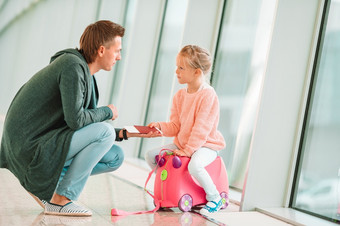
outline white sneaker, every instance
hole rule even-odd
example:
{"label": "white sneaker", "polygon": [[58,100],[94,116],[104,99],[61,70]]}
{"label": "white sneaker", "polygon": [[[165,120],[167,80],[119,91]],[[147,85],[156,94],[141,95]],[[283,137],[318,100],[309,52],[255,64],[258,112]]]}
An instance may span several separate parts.
{"label": "white sneaker", "polygon": [[93,213],[89,210],[83,207],[77,205],[72,202],[70,202],[63,206],[47,202],[45,206],[45,210],[44,213],[46,214],[55,215],[74,216],[91,216],[92,214]]}

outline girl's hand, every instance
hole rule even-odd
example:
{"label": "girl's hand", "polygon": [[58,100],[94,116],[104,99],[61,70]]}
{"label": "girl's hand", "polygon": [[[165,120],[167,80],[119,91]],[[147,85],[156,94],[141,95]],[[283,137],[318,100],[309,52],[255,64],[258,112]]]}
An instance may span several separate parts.
{"label": "girl's hand", "polygon": [[185,152],[181,150],[176,149],[172,152],[177,156],[178,156],[191,157],[189,156],[185,153]]}
{"label": "girl's hand", "polygon": [[156,128],[160,130],[161,130],[160,124],[157,122],[150,122],[152,123],[148,124],[148,127],[152,128]]}
{"label": "girl's hand", "polygon": [[158,137],[162,136],[162,133],[160,131],[160,126],[158,122],[153,122],[149,124],[148,127],[153,128],[155,128],[159,130],[155,132],[150,131],[149,133],[145,134],[131,134],[130,136],[138,137],[149,138]]}
{"label": "girl's hand", "polygon": [[159,131],[153,132],[152,131],[146,134],[141,134],[135,135],[139,137],[149,138],[158,137],[162,136],[162,133],[160,132],[160,126],[158,122],[153,122],[149,124],[148,123],[148,127],[153,128],[157,128]]}

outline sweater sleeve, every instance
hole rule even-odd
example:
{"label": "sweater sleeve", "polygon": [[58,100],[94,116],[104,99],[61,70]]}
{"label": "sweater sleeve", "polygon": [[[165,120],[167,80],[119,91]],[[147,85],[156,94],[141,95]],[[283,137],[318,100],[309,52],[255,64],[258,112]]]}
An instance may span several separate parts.
{"label": "sweater sleeve", "polygon": [[64,69],[61,73],[59,81],[59,85],[60,89],[62,105],[64,114],[64,119],[69,127],[74,130],[76,130],[94,122],[99,122],[112,118],[112,112],[110,108],[106,106],[98,108],[92,109],[84,109],[86,92],[90,89],[92,89],[86,81],[84,76],[87,76],[84,69],[80,64],[74,63]]}
{"label": "sweater sleeve", "polygon": [[189,157],[197,150],[205,144],[209,135],[214,127],[215,123],[219,116],[219,104],[218,99],[216,94],[213,90],[209,89],[204,93],[205,95],[203,96],[199,106],[198,107],[194,125],[188,141],[183,150]]}
{"label": "sweater sleeve", "polygon": [[173,97],[173,101],[171,109],[170,120],[169,122],[159,122],[160,126],[164,136],[168,137],[172,137],[176,136],[179,132],[180,128],[180,123],[178,111],[178,103],[179,93],[175,93],[177,94]]}

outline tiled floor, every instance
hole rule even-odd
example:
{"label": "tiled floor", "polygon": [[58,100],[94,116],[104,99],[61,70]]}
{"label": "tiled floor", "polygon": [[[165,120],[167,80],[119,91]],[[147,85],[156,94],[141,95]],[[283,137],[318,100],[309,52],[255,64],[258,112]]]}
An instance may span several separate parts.
{"label": "tiled floor", "polygon": [[[230,225],[234,226],[239,225],[266,225],[271,226],[288,225],[286,223],[258,212],[238,212],[238,206],[232,203],[224,210],[210,218],[205,218],[194,212],[189,212],[183,213],[177,208],[157,211],[155,214],[147,214],[133,215],[122,217],[114,217],[110,215],[111,208],[116,208],[127,211],[135,211],[152,210],[154,207],[153,200],[143,189],[144,184],[148,174],[146,170],[126,161],[120,169],[113,173],[95,176],[90,178],[78,202],[93,211],[93,217],[65,217],[44,215],[43,210],[22,187],[17,180],[8,170],[0,169],[0,226],[15,225],[102,225],[136,225],[140,226],[147,225]],[[154,178],[152,177],[147,187],[152,190],[153,186],[152,182]]]}

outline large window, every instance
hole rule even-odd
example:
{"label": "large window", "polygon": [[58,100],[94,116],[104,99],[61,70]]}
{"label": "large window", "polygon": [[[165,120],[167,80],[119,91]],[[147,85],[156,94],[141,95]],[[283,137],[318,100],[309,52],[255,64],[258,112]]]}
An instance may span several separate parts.
{"label": "large window", "polygon": [[[135,11],[137,8],[137,0],[130,0],[125,3],[125,8],[124,19],[122,23],[125,29],[125,32],[123,40],[123,45],[121,55],[122,60],[113,68],[114,74],[114,76],[112,80],[112,94],[110,95],[111,99],[110,98],[109,103],[119,103],[121,97],[120,96],[120,91],[122,88],[122,81],[125,67],[127,66],[126,55],[126,47],[126,43],[129,43],[131,38],[132,38],[132,35],[130,35],[132,26],[133,26],[133,20],[135,15]],[[114,121],[113,124],[115,123]]]}
{"label": "large window", "polygon": [[[212,85],[216,90],[220,100],[221,114],[219,128],[226,140],[227,145],[226,149],[220,152],[226,164],[228,172],[230,185],[236,188],[242,189],[246,168],[250,143],[262,80],[268,49],[276,1],[268,0],[230,0],[225,1],[212,77]],[[164,121],[169,118],[169,114],[173,95],[179,87],[175,74],[175,58],[181,46],[183,27],[186,21],[187,1],[174,0],[167,2],[167,6],[158,54],[153,79],[145,124],[155,121]],[[172,142],[173,138],[156,138],[152,139],[143,139],[140,150],[139,157],[143,158],[146,151]]]}
{"label": "large window", "polygon": [[220,152],[226,164],[228,172],[230,186],[242,190],[247,165],[249,150],[257,108],[260,90],[262,83],[269,44],[269,40],[271,31],[276,1],[268,0],[228,0],[225,7],[213,74],[212,79],[212,84],[219,96],[221,113],[219,128],[226,140],[226,148]]}
{"label": "large window", "polygon": [[310,97],[310,101],[307,108],[306,120],[300,151],[300,159],[298,168],[292,207],[321,217],[335,221],[340,222],[340,117],[340,22],[340,2],[335,0],[330,2],[326,11],[324,27],[314,75]]}
{"label": "large window", "polygon": [[[185,19],[185,15],[188,3],[187,1],[179,0],[173,0],[167,2],[166,10],[160,44],[158,52],[156,65],[154,70],[153,79],[146,117],[145,124],[157,121],[165,121],[169,118],[169,114],[172,101],[172,90],[176,86],[177,80],[175,75],[176,63],[176,58],[177,54],[180,49],[181,41]],[[144,158],[145,152],[168,143],[172,143],[173,138],[167,138],[143,139],[139,155],[139,157]]]}

